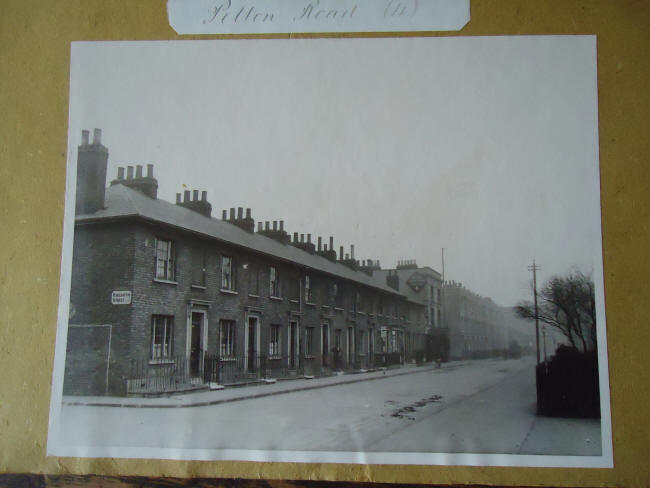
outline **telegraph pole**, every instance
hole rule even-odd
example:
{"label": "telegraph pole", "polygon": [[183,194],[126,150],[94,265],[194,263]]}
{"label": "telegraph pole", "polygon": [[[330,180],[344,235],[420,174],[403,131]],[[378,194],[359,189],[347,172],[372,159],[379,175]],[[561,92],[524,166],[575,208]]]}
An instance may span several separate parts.
{"label": "telegraph pole", "polygon": [[540,362],[540,356],[539,333],[538,306],[537,300],[536,279],[536,271],[540,269],[540,267],[536,265],[534,258],[532,266],[528,266],[528,270],[533,272],[534,299],[535,315],[536,344],[537,364],[541,363]]}

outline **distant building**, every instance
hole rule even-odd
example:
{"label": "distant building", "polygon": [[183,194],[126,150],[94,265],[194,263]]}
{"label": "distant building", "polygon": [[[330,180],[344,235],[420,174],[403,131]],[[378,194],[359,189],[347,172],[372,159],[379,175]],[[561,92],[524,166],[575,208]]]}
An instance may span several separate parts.
{"label": "distant building", "polygon": [[[327,374],[334,370],[361,369],[402,363],[416,358],[426,346],[425,335],[438,310],[437,294],[427,288],[423,293],[432,300],[417,298],[415,279],[399,291],[388,278],[373,274],[371,261],[356,261],[353,246],[348,255],[334,250],[333,236],[324,246],[320,237],[313,243],[311,234],[286,233],[283,220],[255,224],[249,208],[224,210],[220,219],[213,218],[206,191],[186,191],[177,195],[175,204],[159,199],[153,165],[120,167],[116,178],[106,187],[108,150],[101,142],[101,131],[96,129],[91,143],[85,130],[78,150],[76,208],[64,394],[152,394],[206,387],[212,384],[236,384],[287,376]],[[425,283],[440,282],[434,270],[423,274]]]}
{"label": "distant building", "polygon": [[449,329],[450,337],[450,356],[457,359],[486,357],[500,354],[508,347],[509,337],[509,326],[512,320],[510,309],[498,306],[489,297],[483,297],[466,288],[460,283],[449,281],[443,286],[443,300],[445,324]]}
{"label": "distant building", "polygon": [[442,275],[428,266],[418,267],[416,260],[399,260],[395,269],[373,269],[373,276],[385,279],[388,285],[401,292],[411,301],[421,304],[425,311],[425,318],[429,341],[427,350],[432,359],[441,359],[446,361],[449,357],[449,333],[443,318],[442,289]]}
{"label": "distant building", "polygon": [[[425,308],[427,327],[432,328],[443,327],[442,310],[442,275],[428,266],[418,267],[416,260],[399,260],[395,269],[381,269],[373,271],[373,276],[385,279],[397,290],[413,301],[422,304]],[[388,278],[392,276],[397,278]]]}

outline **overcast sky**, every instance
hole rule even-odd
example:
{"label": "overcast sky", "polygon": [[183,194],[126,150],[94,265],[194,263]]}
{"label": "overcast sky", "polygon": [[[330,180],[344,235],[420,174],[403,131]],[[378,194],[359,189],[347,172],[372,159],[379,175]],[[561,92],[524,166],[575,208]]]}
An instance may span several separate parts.
{"label": "overcast sky", "polygon": [[72,49],[69,144],[74,161],[82,129],[103,128],[103,142],[109,149],[109,179],[115,178],[118,165],[154,163],[160,198],[171,201],[184,189],[206,190],[216,218],[225,207],[251,207],[256,220],[284,220],[287,231],[335,237],[335,246],[355,244],[356,259],[379,259],[383,267],[394,267],[398,259],[412,259],[441,271],[441,248],[445,248],[445,275],[504,306],[529,297],[527,267],[535,257],[540,266],[539,281],[576,266],[602,274],[597,129],[596,55],[594,37],[497,37],[475,38],[194,41],[145,43],[78,43]]}

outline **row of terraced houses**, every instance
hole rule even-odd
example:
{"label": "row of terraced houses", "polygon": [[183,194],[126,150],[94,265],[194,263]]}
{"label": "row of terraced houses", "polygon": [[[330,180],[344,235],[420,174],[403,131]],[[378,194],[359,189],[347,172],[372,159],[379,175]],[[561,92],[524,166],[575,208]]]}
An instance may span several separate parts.
{"label": "row of terraced houses", "polygon": [[75,220],[64,394],[153,394],[296,377],[325,375],[340,371],[360,371],[412,362],[446,359],[449,349],[449,333],[443,326],[440,274],[430,268],[419,268],[411,261],[401,262],[396,269],[382,270],[376,260],[355,260],[354,247],[335,249],[333,236],[325,243],[321,237],[287,232],[282,221],[255,223],[250,209],[230,208],[215,219],[206,192],[188,191],[177,194],[175,204],[159,199],[153,165],[121,167],[107,188],[108,149],[101,143],[101,130],[95,129],[91,142],[89,132],[84,130],[78,150]]}

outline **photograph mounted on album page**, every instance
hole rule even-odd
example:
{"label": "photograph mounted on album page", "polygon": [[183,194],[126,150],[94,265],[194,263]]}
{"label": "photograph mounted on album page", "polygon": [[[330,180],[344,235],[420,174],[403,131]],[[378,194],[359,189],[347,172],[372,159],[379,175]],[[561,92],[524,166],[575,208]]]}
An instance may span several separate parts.
{"label": "photograph mounted on album page", "polygon": [[602,260],[596,56],[595,36],[528,36],[512,37],[233,40],[72,43],[66,200],[59,313],[47,454],[59,456],[445,465],[607,467],[613,466]]}

